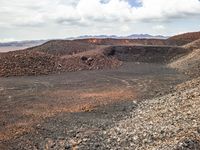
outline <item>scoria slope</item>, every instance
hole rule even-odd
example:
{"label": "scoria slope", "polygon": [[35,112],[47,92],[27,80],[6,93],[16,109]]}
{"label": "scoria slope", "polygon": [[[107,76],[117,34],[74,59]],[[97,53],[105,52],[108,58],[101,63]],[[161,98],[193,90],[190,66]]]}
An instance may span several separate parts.
{"label": "scoria slope", "polygon": [[185,48],[189,50],[190,52],[189,54],[184,56],[169,64],[170,67],[175,68],[191,76],[198,77],[199,77],[200,73],[200,39],[197,40],[193,42],[183,46]]}

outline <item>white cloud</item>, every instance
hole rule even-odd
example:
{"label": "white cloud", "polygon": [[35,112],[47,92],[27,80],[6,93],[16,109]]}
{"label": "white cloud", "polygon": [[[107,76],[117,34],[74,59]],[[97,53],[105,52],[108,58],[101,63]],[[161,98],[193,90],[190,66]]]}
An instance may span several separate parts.
{"label": "white cloud", "polygon": [[165,26],[161,25],[160,25],[153,26],[153,29],[156,30],[165,30],[167,28]]}
{"label": "white cloud", "polygon": [[113,27],[121,31],[121,33],[131,31],[129,30],[135,26],[135,24],[150,23],[154,24],[153,30],[159,31],[160,30],[164,31],[164,26],[158,25],[156,24],[164,24],[167,22],[172,22],[181,19],[195,18],[200,19],[200,0],[132,0],[133,1],[137,1],[141,3],[141,7],[135,7],[130,4],[131,0],[0,0],[0,27],[7,27],[20,28],[29,27],[33,28],[44,27],[49,28],[53,26],[57,27],[62,26],[71,27],[72,32],[77,32],[77,25],[82,31],[84,27],[86,31],[91,29],[99,31],[104,29],[113,30]]}
{"label": "white cloud", "polygon": [[169,21],[172,19],[176,19],[184,17],[191,17],[194,15],[200,14],[200,1],[198,0],[189,0],[191,1],[185,0],[145,0],[141,0],[141,2],[143,6],[137,9],[135,9],[134,8],[133,13],[138,15],[136,15],[135,19],[139,20],[150,21]]}
{"label": "white cloud", "polygon": [[[1,0],[0,5],[1,10],[0,11],[2,15],[1,16],[5,15],[15,20],[10,22],[12,24],[23,25],[40,24],[43,22],[49,21],[68,22],[77,23],[78,21],[83,22],[83,21],[88,22],[88,21],[95,22],[99,22],[103,21],[107,22],[120,21],[142,21],[140,20],[149,21],[167,21],[175,18],[191,16],[196,14],[200,14],[200,2],[197,0],[171,0],[173,1],[165,0],[140,0],[143,6],[138,8],[133,7],[129,4],[127,0],[111,0],[102,2],[101,0],[70,0],[66,1],[62,0],[16,0]],[[2,18],[5,19],[5,17]]]}
{"label": "white cloud", "polygon": [[163,25],[156,25],[151,28],[156,32],[154,33],[161,34],[165,33],[166,29],[167,28]]}

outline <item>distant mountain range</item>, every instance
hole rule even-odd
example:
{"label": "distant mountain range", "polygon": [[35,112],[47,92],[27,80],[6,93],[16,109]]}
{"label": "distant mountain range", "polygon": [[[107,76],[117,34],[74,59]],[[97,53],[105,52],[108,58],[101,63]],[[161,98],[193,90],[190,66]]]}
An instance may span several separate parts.
{"label": "distant mountain range", "polygon": [[95,36],[91,35],[87,35],[76,37],[72,37],[67,39],[79,39],[94,38],[108,38],[123,39],[167,39],[168,37],[160,35],[157,35],[153,36],[155,35],[145,34],[133,34],[128,36],[124,36],[108,35],[93,35]]}
{"label": "distant mountain range", "polygon": [[[108,35],[87,35],[75,37],[66,38],[65,40],[84,39],[91,38],[106,38],[123,39],[167,39],[168,37],[160,35],[156,35],[142,34],[131,34],[133,35],[125,36]],[[23,49],[40,45],[50,40],[52,39],[50,39],[48,40],[37,40],[21,41],[17,41],[2,43],[0,43],[0,52],[4,52],[16,50],[20,50]]]}
{"label": "distant mountain range", "polygon": [[133,34],[129,36],[127,36],[127,38],[136,39],[166,39],[170,37],[159,35],[157,35],[153,36],[155,35],[143,34]]}

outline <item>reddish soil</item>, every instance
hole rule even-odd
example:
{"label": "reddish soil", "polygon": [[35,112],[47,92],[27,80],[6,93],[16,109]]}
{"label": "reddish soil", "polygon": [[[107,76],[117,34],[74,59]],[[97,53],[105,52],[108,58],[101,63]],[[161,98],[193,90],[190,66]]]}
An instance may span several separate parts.
{"label": "reddish soil", "polygon": [[[40,98],[35,101],[31,103],[24,103],[19,102],[13,110],[9,114],[22,117],[21,119],[17,120],[13,123],[9,123],[9,119],[4,117],[7,117],[8,113],[3,108],[3,114],[5,115],[0,116],[1,120],[3,120],[6,125],[4,130],[0,131],[0,140],[9,140],[18,136],[20,136],[27,132],[34,132],[33,125],[41,122],[43,120],[55,116],[60,113],[84,112],[88,112],[94,110],[98,106],[106,105],[112,103],[121,101],[121,97],[127,100],[128,99],[136,98],[136,94],[133,89],[129,89],[120,87],[114,87],[110,87],[102,88],[97,89],[93,88],[73,90],[70,89],[66,90],[60,89],[62,90],[56,90],[50,91],[46,90],[41,93],[37,93]],[[20,107],[24,107],[21,110]],[[25,105],[24,106],[19,105]]]}
{"label": "reddish soil", "polygon": [[[36,143],[42,144],[40,148],[43,149],[42,139],[59,132],[66,134],[70,133],[68,128],[72,128],[78,125],[91,124],[97,126],[99,125],[98,120],[102,123],[109,122],[114,119],[112,115],[117,113],[117,119],[120,119],[119,114],[123,113],[124,115],[126,109],[130,107],[129,103],[136,99],[147,96],[155,95],[161,87],[166,88],[173,84],[176,84],[177,80],[182,80],[180,76],[174,71],[157,64],[144,64],[126,63],[118,69],[91,71],[85,71],[33,77],[34,76],[22,77],[18,77],[0,78],[0,100],[0,148],[7,149],[11,149],[15,148],[19,149],[23,148],[28,149],[33,149]],[[76,114],[80,117],[88,113],[88,118],[83,117],[84,123],[77,118]],[[113,105],[107,110],[97,111],[100,107],[104,108],[108,105]],[[60,120],[58,117],[63,114],[67,116]],[[116,111],[116,105],[118,103],[119,111]],[[56,131],[51,131],[51,127],[55,127]],[[50,120],[52,118],[57,118],[55,122]],[[94,117],[92,113],[98,111],[97,112]],[[57,126],[56,123],[61,123],[62,125]],[[75,116],[70,119],[70,114]],[[50,125],[45,125],[46,120]],[[68,122],[62,124],[62,120]],[[107,119],[110,115],[111,119]],[[47,132],[43,136],[43,132]],[[157,74],[158,71],[161,74]]]}

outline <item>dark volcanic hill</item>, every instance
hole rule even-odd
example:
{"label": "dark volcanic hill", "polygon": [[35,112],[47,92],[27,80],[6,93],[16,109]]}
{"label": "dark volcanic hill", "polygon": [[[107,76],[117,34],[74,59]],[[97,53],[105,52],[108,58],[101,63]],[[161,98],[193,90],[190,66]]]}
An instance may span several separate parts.
{"label": "dark volcanic hill", "polygon": [[70,55],[75,54],[81,52],[93,50],[101,49],[108,46],[115,45],[166,45],[166,44],[165,40],[161,39],[97,39],[94,38],[90,39],[86,39],[68,40],[55,40],[49,41],[39,46],[29,48],[26,50],[39,51],[56,55]]}
{"label": "dark volcanic hill", "polygon": [[110,47],[105,49],[104,52],[106,56],[111,56],[116,58],[121,61],[126,62],[136,62],[155,63],[166,63],[172,61],[173,61],[173,59],[179,58],[189,53],[189,50],[181,47],[171,46],[112,46]]}
{"label": "dark volcanic hill", "polygon": [[158,63],[168,63],[181,57],[187,55],[192,51],[190,47],[195,45],[198,46],[198,41],[186,46],[180,47],[175,45],[182,45],[189,42],[197,39],[199,35],[199,31],[195,33],[189,33],[175,36],[170,38],[166,40],[162,39],[94,39],[96,38],[88,39],[66,40],[55,40],[49,41],[39,46],[34,47],[24,50],[5,53],[0,53],[0,76],[7,76],[30,75],[37,75],[54,73],[67,71],[90,70],[98,69],[111,68],[119,66],[122,62],[127,61],[137,62]]}

